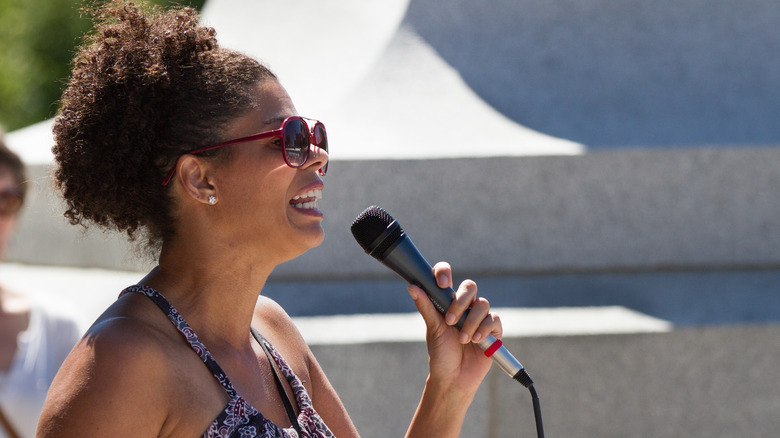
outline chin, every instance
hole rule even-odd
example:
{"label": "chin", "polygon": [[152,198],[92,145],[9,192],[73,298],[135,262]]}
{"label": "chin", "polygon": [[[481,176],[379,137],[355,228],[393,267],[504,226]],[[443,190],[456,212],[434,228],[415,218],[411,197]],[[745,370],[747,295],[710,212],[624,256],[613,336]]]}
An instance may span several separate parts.
{"label": "chin", "polygon": [[286,255],[282,256],[284,258],[278,263],[283,263],[297,258],[299,257],[308,251],[317,247],[324,241],[323,237],[321,233],[319,238],[310,239],[303,243],[293,248],[288,248],[288,251],[285,252]]}
{"label": "chin", "polygon": [[323,230],[319,227],[317,227],[317,230],[311,230],[299,231],[300,235],[299,234],[300,239],[298,245],[299,250],[295,257],[299,256],[309,250],[317,247],[321,245],[324,240],[324,234]]}
{"label": "chin", "polygon": [[321,245],[324,240],[324,233],[322,229],[321,228],[317,236],[313,238],[311,242],[310,249],[315,248]]}

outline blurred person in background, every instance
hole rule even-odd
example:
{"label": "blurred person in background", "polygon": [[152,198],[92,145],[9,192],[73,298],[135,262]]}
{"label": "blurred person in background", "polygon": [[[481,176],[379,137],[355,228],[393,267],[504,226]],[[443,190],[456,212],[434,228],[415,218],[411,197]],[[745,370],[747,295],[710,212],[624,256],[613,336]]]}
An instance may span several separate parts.
{"label": "blurred person in background", "polygon": [[[11,290],[0,283],[0,437],[33,437],[49,386],[61,364],[79,338],[79,329],[74,321],[51,312],[36,304],[21,291]],[[27,185],[24,166],[19,157],[6,146],[0,132],[0,261],[3,257],[15,227],[25,198]]]}

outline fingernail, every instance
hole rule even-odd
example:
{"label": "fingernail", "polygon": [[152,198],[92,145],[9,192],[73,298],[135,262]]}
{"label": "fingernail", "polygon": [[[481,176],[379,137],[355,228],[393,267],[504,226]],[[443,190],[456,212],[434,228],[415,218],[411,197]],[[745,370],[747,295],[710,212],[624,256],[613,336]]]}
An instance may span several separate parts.
{"label": "fingernail", "polygon": [[440,275],[437,281],[439,285],[446,285],[448,284],[448,280],[447,276],[443,275]]}
{"label": "fingernail", "polygon": [[461,333],[460,336],[460,342],[461,344],[465,344],[469,342],[469,336],[465,333]]}
{"label": "fingernail", "polygon": [[472,337],[472,341],[477,342],[482,338],[482,334],[480,332],[476,332]]}
{"label": "fingernail", "polygon": [[454,314],[448,312],[445,317],[445,321],[447,324],[448,325],[452,325],[456,322],[456,318]]}
{"label": "fingernail", "polygon": [[416,290],[410,287],[407,288],[408,292],[409,293],[413,300],[417,300],[418,298]]}

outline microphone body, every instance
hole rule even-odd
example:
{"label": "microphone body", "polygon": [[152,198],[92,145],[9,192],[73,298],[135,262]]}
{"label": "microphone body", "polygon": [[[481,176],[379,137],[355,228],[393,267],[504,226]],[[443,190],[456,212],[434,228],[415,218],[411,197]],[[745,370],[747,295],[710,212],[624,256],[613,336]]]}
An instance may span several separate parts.
{"label": "microphone body", "polygon": [[[366,252],[396,273],[409,283],[420,287],[426,294],[440,313],[445,314],[455,296],[455,292],[451,287],[443,288],[439,287],[433,274],[433,269],[398,223],[383,210],[378,207],[369,207],[355,221],[352,226],[353,235]],[[521,363],[503,346],[502,341],[490,335],[476,343],[484,350],[486,356],[491,358],[509,375],[526,387],[530,387],[533,383]],[[456,324],[460,330],[465,320],[468,309]]]}
{"label": "microphone body", "polygon": [[[408,236],[404,234],[396,242],[394,246],[387,251],[379,261],[405,279],[408,283],[416,285],[424,290],[438,311],[444,315],[452,300],[455,292],[450,286],[444,289],[439,287],[433,274],[433,268],[421,254]],[[458,328],[462,328],[467,313],[466,311],[457,324]]]}

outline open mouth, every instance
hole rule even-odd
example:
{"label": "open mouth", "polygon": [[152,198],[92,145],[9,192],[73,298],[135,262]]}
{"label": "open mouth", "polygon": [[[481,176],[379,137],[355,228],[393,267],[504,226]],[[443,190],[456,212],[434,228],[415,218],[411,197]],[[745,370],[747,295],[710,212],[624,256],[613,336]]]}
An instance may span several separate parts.
{"label": "open mouth", "polygon": [[301,209],[318,209],[318,202],[322,197],[322,189],[314,189],[307,192],[299,194],[293,197],[290,203],[294,208]]}

